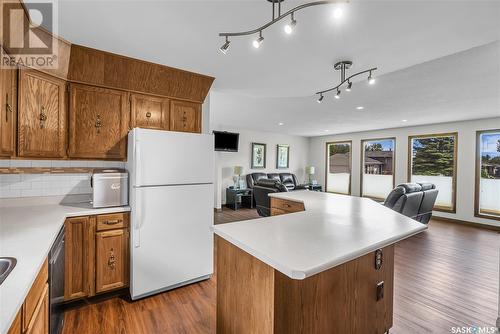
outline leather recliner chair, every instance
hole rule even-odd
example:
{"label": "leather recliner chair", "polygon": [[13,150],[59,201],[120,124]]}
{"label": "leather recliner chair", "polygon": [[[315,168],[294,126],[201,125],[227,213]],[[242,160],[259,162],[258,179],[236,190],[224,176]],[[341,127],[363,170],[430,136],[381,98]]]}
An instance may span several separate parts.
{"label": "leather recliner chair", "polygon": [[435,185],[431,183],[419,183],[422,188],[423,198],[418,213],[417,220],[424,224],[428,224],[429,221],[432,215],[432,211],[436,200],[438,195],[438,189],[436,189]]}
{"label": "leather recliner chair", "polygon": [[402,214],[425,224],[427,224],[432,215],[432,211],[438,192],[434,185],[429,183],[406,183],[398,185],[395,189],[394,188],[385,200],[384,205]]}
{"label": "leather recliner chair", "polygon": [[288,189],[281,182],[264,178],[259,180],[254,186],[253,190],[257,211],[259,215],[265,217],[270,216],[270,199],[268,195],[271,193],[288,192]]}
{"label": "leather recliner chair", "polygon": [[406,183],[398,185],[394,190],[392,190],[384,203],[385,206],[390,208],[395,211],[400,213],[406,216],[416,220],[422,200],[423,196],[422,188],[419,184],[413,183]]}

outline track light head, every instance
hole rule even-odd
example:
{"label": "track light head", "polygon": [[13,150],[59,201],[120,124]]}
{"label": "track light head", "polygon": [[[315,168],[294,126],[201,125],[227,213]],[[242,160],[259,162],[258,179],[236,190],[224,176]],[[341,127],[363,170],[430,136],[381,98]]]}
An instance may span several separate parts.
{"label": "track light head", "polygon": [[376,80],[375,79],[372,75],[372,74],[371,70],[368,78],[368,83],[371,85],[375,84]]}
{"label": "track light head", "polygon": [[230,42],[227,36],[226,39],[226,40],[224,44],[220,47],[219,51],[224,54],[227,54],[230,44]]}
{"label": "track light head", "polygon": [[349,92],[350,92],[352,87],[352,82],[348,81],[348,86],[347,84],[346,91]]}
{"label": "track light head", "polygon": [[321,93],[320,92],[320,96],[317,101],[318,103],[322,103],[322,102],[324,98],[323,94]]}
{"label": "track light head", "polygon": [[338,88],[337,91],[337,92],[334,97],[337,99],[340,99],[340,96],[341,92]]}
{"label": "track light head", "polygon": [[261,45],[264,39],[263,35],[262,37],[262,32],[259,32],[259,38],[255,39],[252,44],[254,48],[260,48]]}
{"label": "track light head", "polygon": [[291,19],[290,23],[289,23],[284,26],[284,30],[286,34],[292,34],[293,31],[295,27],[297,22],[294,18],[294,13],[291,14]]}

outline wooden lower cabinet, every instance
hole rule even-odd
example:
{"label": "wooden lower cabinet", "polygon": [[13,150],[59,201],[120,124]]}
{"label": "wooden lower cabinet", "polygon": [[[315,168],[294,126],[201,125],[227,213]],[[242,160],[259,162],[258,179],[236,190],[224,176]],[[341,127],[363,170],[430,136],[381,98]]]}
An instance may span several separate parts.
{"label": "wooden lower cabinet", "polygon": [[92,283],[94,272],[94,255],[95,243],[94,239],[95,229],[95,218],[87,217],[76,217],[74,218],[68,218],[65,223],[65,281],[64,290],[65,300],[80,298],[94,295],[94,291]]}
{"label": "wooden lower cabinet", "polygon": [[272,216],[290,213],[304,211],[305,209],[304,204],[300,202],[293,201],[276,198],[271,198],[270,202],[271,208],[271,214]]}
{"label": "wooden lower cabinet", "polygon": [[129,273],[128,272],[128,231],[123,229],[111,230],[96,233],[96,268],[95,289],[96,293],[104,292],[127,286]]}
{"label": "wooden lower cabinet", "polygon": [[[391,328],[393,323],[394,245],[388,246],[376,252],[372,252],[350,261],[301,280],[292,279],[223,239],[217,236],[217,309],[216,330],[218,334],[231,333],[293,334],[330,333],[384,334]],[[378,252],[382,253],[382,265],[376,269],[375,262]]]}
{"label": "wooden lower cabinet", "polygon": [[25,334],[49,334],[49,288],[48,283],[46,283],[37,305],[30,322],[28,325]]}
{"label": "wooden lower cabinet", "polygon": [[49,296],[48,273],[48,262],[46,259],[43,265],[28,293],[20,310],[17,315],[8,332],[8,334],[49,334]]}
{"label": "wooden lower cabinet", "polygon": [[7,333],[8,334],[21,334],[23,333],[22,328],[22,310],[20,310],[17,315]]}
{"label": "wooden lower cabinet", "polygon": [[129,261],[128,242],[129,238],[128,225],[129,217],[128,213],[116,213],[103,215],[68,218],[65,223],[65,300],[70,300],[91,297],[97,294],[121,288],[126,287],[129,281]]}
{"label": "wooden lower cabinet", "polygon": [[202,118],[201,115],[202,111],[201,104],[192,102],[172,100],[170,104],[170,130],[173,131],[188,132],[197,133],[201,133],[201,122]]}

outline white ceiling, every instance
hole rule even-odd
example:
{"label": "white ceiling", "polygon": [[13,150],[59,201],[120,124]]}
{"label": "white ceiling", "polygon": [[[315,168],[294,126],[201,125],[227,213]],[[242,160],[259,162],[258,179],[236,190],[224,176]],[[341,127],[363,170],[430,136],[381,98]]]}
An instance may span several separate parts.
{"label": "white ceiling", "polygon": [[[327,129],[334,133],[401,126],[401,119],[408,119],[407,125],[474,118],[499,116],[499,44],[495,43],[446,58],[432,60],[500,40],[500,1],[416,1],[354,1],[343,5],[344,15],[341,20],[333,20],[334,5],[311,7],[296,14],[298,25],[291,36],[283,34],[283,24],[279,23],[264,32],[264,45],[258,50],[251,47],[252,37],[233,38],[229,52],[225,57],[217,51],[223,41],[218,32],[251,29],[268,21],[271,15],[269,3],[265,0],[243,1],[67,1],[59,1],[59,17],[58,34],[72,42],[214,76],[212,107],[213,121],[233,126],[303,135],[321,135]],[[314,102],[313,92],[335,85],[339,75],[333,71],[332,64],[341,59],[354,60],[353,72],[374,66],[379,68],[377,85],[368,88],[363,82],[356,83],[349,97],[345,91],[339,102],[327,97],[321,106]],[[285,9],[307,1],[287,1],[283,2]],[[451,113],[438,113],[439,107],[453,108]],[[352,108],[358,105],[365,105],[364,112]]]}

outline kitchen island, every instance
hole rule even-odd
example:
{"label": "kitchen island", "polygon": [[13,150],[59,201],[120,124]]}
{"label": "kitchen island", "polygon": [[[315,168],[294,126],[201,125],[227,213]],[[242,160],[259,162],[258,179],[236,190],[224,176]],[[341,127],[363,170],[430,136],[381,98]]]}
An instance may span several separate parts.
{"label": "kitchen island", "polygon": [[258,219],[214,226],[217,245],[217,333],[385,333],[392,327],[393,305],[394,243],[426,230],[426,226],[366,198],[307,191],[271,194],[272,216]]}

